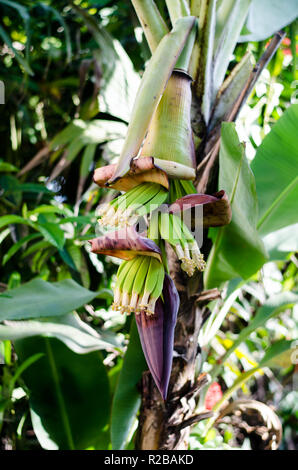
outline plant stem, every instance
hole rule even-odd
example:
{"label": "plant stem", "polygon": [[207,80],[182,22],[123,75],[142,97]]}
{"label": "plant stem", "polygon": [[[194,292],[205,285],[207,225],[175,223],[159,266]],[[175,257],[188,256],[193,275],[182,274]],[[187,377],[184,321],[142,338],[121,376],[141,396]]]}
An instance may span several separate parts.
{"label": "plant stem", "polygon": [[153,53],[162,38],[169,32],[168,28],[161,15],[154,1],[155,0],[131,0],[134,8],[143,30],[150,49],[152,53]]}
{"label": "plant stem", "polygon": [[190,6],[191,14],[192,15],[199,17],[200,15],[200,11],[202,0],[191,0]]}
{"label": "plant stem", "polygon": [[175,22],[180,18],[184,16],[190,16],[190,10],[186,0],[166,0],[167,9],[168,9],[172,25],[174,26]]}
{"label": "plant stem", "polygon": [[175,69],[183,70],[188,74],[189,70],[190,61],[194,45],[197,34],[197,21],[196,21],[188,37],[185,45],[184,48],[181,53],[175,66]]}

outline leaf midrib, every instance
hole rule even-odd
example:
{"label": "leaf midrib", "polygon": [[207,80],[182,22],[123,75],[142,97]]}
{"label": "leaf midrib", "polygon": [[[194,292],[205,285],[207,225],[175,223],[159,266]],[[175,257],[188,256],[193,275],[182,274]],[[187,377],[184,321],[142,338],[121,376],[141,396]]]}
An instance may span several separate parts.
{"label": "leaf midrib", "polygon": [[48,338],[44,338],[50,369],[52,373],[53,380],[58,402],[58,406],[65,432],[66,437],[70,450],[75,450],[75,447],[72,435],[70,423],[66,408],[64,399],[60,385],[58,372],[55,360],[50,342]]}
{"label": "leaf midrib", "polygon": [[285,198],[292,190],[295,185],[298,181],[298,177],[297,175],[294,179],[280,194],[273,202],[271,205],[260,219],[257,225],[257,229],[259,230],[260,228],[268,218],[273,211],[280,205]]}
{"label": "leaf midrib", "polygon": [[[210,269],[212,268],[213,262],[214,259],[224,233],[225,227],[225,226],[219,228],[215,242],[210,253],[207,265],[206,274],[206,281],[205,279],[206,284],[208,284],[208,280]],[[238,165],[236,176],[233,187],[231,193],[230,202],[231,208],[234,199],[241,171],[244,160],[244,150],[242,147],[242,151],[241,158]]]}

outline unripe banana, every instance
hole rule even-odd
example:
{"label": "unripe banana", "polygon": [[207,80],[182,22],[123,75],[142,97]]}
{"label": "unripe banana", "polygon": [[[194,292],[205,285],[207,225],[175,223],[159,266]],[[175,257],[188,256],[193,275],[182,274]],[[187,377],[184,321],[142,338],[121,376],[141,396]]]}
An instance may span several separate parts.
{"label": "unripe banana", "polygon": [[148,294],[150,296],[155,287],[156,283],[157,283],[158,277],[161,267],[161,263],[156,259],[152,257],[150,261],[150,264],[147,275],[144,290],[144,294]]}
{"label": "unripe banana", "polygon": [[138,302],[139,296],[142,296],[143,292],[149,265],[150,261],[150,257],[146,256],[141,257],[143,258],[138,271],[135,278],[132,290],[131,300],[130,303],[130,307],[131,311],[136,311],[137,304]]}
{"label": "unripe banana", "polygon": [[171,218],[173,225],[173,234],[176,241],[176,245],[178,243],[180,243],[184,250],[187,245],[187,240],[185,237],[183,227],[183,221],[178,217],[172,214],[171,213]]}
{"label": "unripe banana", "polygon": [[[157,299],[160,295],[162,290],[162,283],[159,282],[164,272],[164,268],[162,264],[156,260],[152,258],[148,271],[143,295],[138,306],[138,311],[144,311],[148,315],[154,315],[154,309],[155,303]],[[155,290],[157,297],[153,297],[152,294]]]}
{"label": "unripe banana", "polygon": [[161,213],[159,219],[159,229],[161,237],[161,238],[170,243],[171,243],[173,230],[172,231],[171,221],[168,213]]}
{"label": "unripe banana", "polygon": [[159,206],[165,202],[168,196],[168,192],[164,189],[160,189],[157,194],[156,194],[147,202],[139,209],[136,212],[139,216],[144,215],[151,212],[159,207]]}
{"label": "unripe banana", "polygon": [[162,292],[165,274],[165,271],[163,265],[160,264],[158,274],[156,283],[154,288],[151,294],[151,297],[154,299],[158,299],[160,296]]}
{"label": "unripe banana", "polygon": [[138,294],[140,294],[143,292],[146,280],[147,273],[148,271],[149,265],[152,259],[154,259],[153,257],[145,256],[140,256],[140,258],[142,258],[139,268],[134,280],[132,292],[134,292]]}
{"label": "unripe banana", "polygon": [[147,315],[153,315],[155,312],[155,306],[157,299],[161,296],[163,287],[165,273],[164,268],[161,264],[161,266],[157,275],[156,283],[149,300],[147,309],[146,311]]}
{"label": "unripe banana", "polygon": [[131,264],[128,271],[126,274],[122,289],[124,294],[124,292],[131,294],[135,277],[138,271],[140,265],[142,261],[142,257],[141,256],[137,256],[131,260]]}
{"label": "unripe banana", "polygon": [[113,310],[118,310],[121,308],[122,302],[121,297],[122,299],[122,293],[123,285],[132,263],[134,260],[125,261],[120,265],[118,269],[117,276],[116,284],[114,290],[114,301],[112,307]]}

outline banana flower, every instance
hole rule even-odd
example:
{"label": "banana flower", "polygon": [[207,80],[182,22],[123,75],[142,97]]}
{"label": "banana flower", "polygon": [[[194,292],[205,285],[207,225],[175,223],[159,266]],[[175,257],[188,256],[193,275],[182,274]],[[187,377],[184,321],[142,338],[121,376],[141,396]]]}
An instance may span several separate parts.
{"label": "banana flower", "polygon": [[172,362],[173,350],[174,332],[179,305],[179,295],[172,280],[165,272],[161,259],[161,250],[153,241],[138,234],[134,227],[128,227],[98,238],[90,240],[92,252],[115,256],[125,260],[118,269],[116,285],[114,291],[114,298],[113,309],[129,314],[134,312],[144,354],[150,371],[164,399],[166,398]]}
{"label": "banana flower", "polygon": [[166,399],[168,388],[172,364],[174,341],[174,331],[180,302],[177,290],[171,278],[165,273],[162,294],[162,298],[157,299],[155,310],[155,315],[147,316],[142,312],[135,317],[143,351],[151,373],[158,388],[164,400]]}
{"label": "banana flower", "polygon": [[[164,399],[166,398],[171,368],[173,351],[174,332],[179,304],[179,295],[172,280],[165,271],[162,261],[162,253],[160,248],[152,239],[158,240],[159,235],[171,244],[182,262],[182,268],[191,276],[195,267],[202,270],[205,262],[194,239],[177,214],[185,210],[199,206],[203,206],[203,226],[217,226],[229,223],[231,216],[231,209],[226,195],[223,190],[213,195],[197,194],[187,195],[178,199],[174,203],[167,206],[168,212],[160,214],[160,219],[157,228],[157,237],[153,236],[154,232],[150,222],[148,232],[152,238],[146,238],[137,232],[135,226],[126,226],[97,238],[90,240],[92,253],[114,256],[124,260],[118,270],[114,294],[113,309],[128,314],[135,313],[137,325],[144,355],[153,378]],[[182,233],[175,232],[165,233],[166,221],[165,217],[179,223],[182,228]]]}

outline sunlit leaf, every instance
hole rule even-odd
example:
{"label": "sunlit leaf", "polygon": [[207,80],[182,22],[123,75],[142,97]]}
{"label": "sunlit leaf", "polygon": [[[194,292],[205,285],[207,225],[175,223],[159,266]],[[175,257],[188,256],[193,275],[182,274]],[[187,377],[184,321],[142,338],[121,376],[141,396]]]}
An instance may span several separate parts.
{"label": "sunlit leaf", "polygon": [[260,41],[267,38],[295,20],[298,15],[298,5],[297,0],[288,0],[285,2],[278,0],[251,0],[251,4],[249,9],[244,31],[242,33],[239,40],[242,42],[253,41]]}
{"label": "sunlit leaf", "polygon": [[224,189],[228,195],[232,210],[232,220],[229,225],[216,229],[212,229],[212,236],[214,243],[208,261],[204,279],[206,288],[216,287],[221,283],[227,280],[238,277],[246,279],[256,272],[266,261],[266,256],[263,244],[256,229],[257,217],[257,198],[254,178],[246,159],[244,145],[240,143],[233,123],[223,123],[222,128],[220,152],[219,187]]}
{"label": "sunlit leaf", "polygon": [[0,325],[0,340],[16,340],[38,336],[42,336],[56,338],[60,340],[74,352],[78,354],[85,354],[93,351],[105,349],[112,349],[119,346],[116,341],[110,342],[111,338],[108,340],[103,337],[87,324],[81,321],[77,314],[69,314],[56,318],[50,318],[45,321],[35,321],[31,320],[23,321],[7,321],[4,325]]}
{"label": "sunlit leaf", "polygon": [[298,112],[298,104],[294,104],[285,112],[273,127],[271,131],[264,139],[258,149],[251,166],[255,176],[259,207],[258,231],[263,235],[277,230],[288,225],[291,225],[297,222],[298,177],[297,172],[298,151],[297,140]]}
{"label": "sunlit leaf", "polygon": [[[30,408],[33,427],[36,435],[42,447],[46,449],[84,449],[94,444],[108,422],[110,406],[109,385],[107,374],[99,352],[94,352],[84,355],[77,354],[70,350],[61,342],[56,339],[36,337],[17,341],[15,345],[19,360],[23,362],[31,356],[37,353],[44,353],[42,357],[28,368],[22,375],[30,394]],[[100,392],[100,407],[99,405],[99,394]]]}
{"label": "sunlit leaf", "polygon": [[147,369],[147,365],[143,354],[135,321],[133,319],[131,327],[129,344],[124,359],[113,400],[111,419],[111,436],[113,449],[123,449],[129,435],[133,423],[140,405],[140,395],[136,386],[140,382],[143,371]]}
{"label": "sunlit leaf", "polygon": [[0,321],[7,320],[17,320],[21,319],[58,316],[68,313],[90,301],[97,296],[97,292],[91,292],[70,279],[59,282],[53,283],[46,282],[41,279],[35,279],[15,289],[8,290],[4,293],[10,298],[0,298]]}

